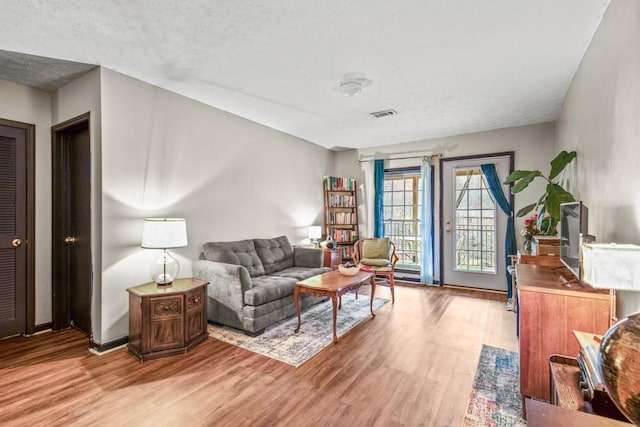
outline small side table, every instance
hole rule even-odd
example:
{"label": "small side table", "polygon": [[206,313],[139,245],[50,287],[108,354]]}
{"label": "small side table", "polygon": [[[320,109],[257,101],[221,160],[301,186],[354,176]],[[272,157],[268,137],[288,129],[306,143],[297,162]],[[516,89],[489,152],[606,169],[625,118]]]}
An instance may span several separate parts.
{"label": "small side table", "polygon": [[342,263],[341,255],[339,251],[331,249],[322,249],[324,257],[323,266],[326,267],[330,267],[334,270],[338,269],[338,265]]}
{"label": "small side table", "polygon": [[160,287],[154,282],[148,283],[127,289],[129,293],[129,338],[128,349],[143,361],[173,355],[186,353],[207,338],[206,301],[206,292],[207,282],[193,278],[175,279],[170,287]]}

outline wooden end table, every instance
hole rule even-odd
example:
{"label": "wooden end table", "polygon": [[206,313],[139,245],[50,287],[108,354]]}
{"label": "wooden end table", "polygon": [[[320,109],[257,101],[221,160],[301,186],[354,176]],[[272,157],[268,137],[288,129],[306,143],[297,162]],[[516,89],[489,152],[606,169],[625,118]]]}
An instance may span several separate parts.
{"label": "wooden end table", "polygon": [[171,287],[159,287],[156,283],[152,282],[127,289],[129,293],[129,338],[128,349],[143,361],[166,356],[186,353],[207,338],[207,330],[206,289],[208,282],[193,278],[175,279]]}
{"label": "wooden end table", "polygon": [[[373,303],[375,292],[375,281],[373,273],[360,271],[355,276],[346,276],[336,270],[312,277],[296,283],[293,298],[298,321],[298,325],[294,332],[298,334],[301,324],[301,320],[299,304],[299,296],[301,292],[315,296],[328,297],[332,300],[333,318],[333,342],[337,344],[338,340],[336,330],[337,310],[341,307],[341,296],[351,290],[357,291],[359,287],[365,284],[371,284],[370,309],[373,318],[376,315],[373,311]],[[338,305],[338,297],[340,301]]]}

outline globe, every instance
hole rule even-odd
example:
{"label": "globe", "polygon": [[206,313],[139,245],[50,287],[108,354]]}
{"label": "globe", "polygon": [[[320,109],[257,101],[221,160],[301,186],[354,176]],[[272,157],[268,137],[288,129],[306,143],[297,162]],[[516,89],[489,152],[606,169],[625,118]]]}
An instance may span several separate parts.
{"label": "globe", "polygon": [[640,425],[640,311],[622,319],[616,323],[606,332],[601,343],[598,361],[601,374],[609,395],[616,405],[625,416],[636,425]]}

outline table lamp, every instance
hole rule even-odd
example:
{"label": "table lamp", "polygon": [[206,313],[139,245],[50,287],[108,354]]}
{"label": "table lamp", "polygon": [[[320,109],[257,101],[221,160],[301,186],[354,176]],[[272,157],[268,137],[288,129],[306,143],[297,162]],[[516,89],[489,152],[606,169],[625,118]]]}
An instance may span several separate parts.
{"label": "table lamp", "polygon": [[[623,414],[636,425],[640,425],[640,311],[621,319],[608,329],[604,336],[599,349],[598,362],[600,372],[610,397]],[[640,291],[640,246],[624,244],[582,244],[583,282],[597,288],[630,291]]]}
{"label": "table lamp", "polygon": [[159,259],[155,261],[151,268],[151,278],[160,286],[170,286],[179,273],[180,266],[177,260],[171,257],[167,249],[187,246],[186,221],[182,218],[146,218],[144,221],[144,226],[141,247],[148,249],[163,249],[162,253]]}
{"label": "table lamp", "polygon": [[308,233],[308,235],[312,243],[317,247],[318,245],[318,241],[322,236],[322,231],[321,226],[309,226]]}

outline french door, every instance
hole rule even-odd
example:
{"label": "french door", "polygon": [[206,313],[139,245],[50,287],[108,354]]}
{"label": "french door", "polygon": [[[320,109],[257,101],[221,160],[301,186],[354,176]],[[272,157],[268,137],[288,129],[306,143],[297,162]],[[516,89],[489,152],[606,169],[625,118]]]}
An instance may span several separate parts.
{"label": "french door", "polygon": [[[480,169],[480,164],[495,163],[500,181],[504,180],[511,171],[512,153],[495,155],[447,159],[442,159],[442,279],[445,284],[477,288],[506,291],[505,240],[507,217],[499,207],[490,192],[485,178]],[[503,191],[508,198],[509,187],[503,184]]]}

